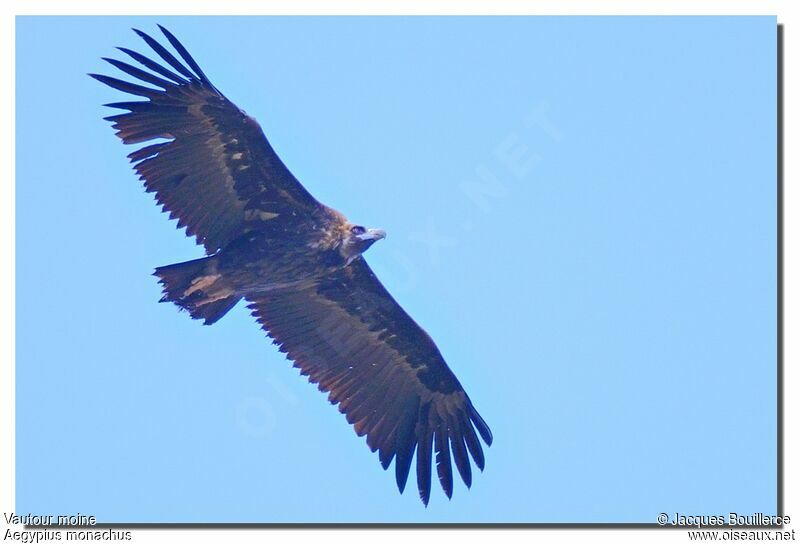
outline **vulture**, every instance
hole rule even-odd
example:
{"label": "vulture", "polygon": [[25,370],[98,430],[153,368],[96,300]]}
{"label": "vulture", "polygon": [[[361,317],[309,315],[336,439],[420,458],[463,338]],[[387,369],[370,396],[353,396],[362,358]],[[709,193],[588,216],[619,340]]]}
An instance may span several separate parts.
{"label": "vulture", "polygon": [[334,404],[377,456],[384,470],[394,461],[396,484],[403,493],[415,453],[417,486],[421,500],[427,506],[431,492],[432,456],[439,482],[449,499],[453,490],[453,463],[467,487],[473,482],[470,458],[483,471],[485,459],[479,436],[488,447],[493,436],[430,336],[409,316],[380,282],[362,254],[385,235],[384,230],[364,227],[316,200],[285,166],[268,141],[258,123],[220,92],[174,35],[159,24],[159,28],[177,55],[149,35],[134,29],[161,61],[127,48],[117,48],[139,66],[111,58],[103,59],[138,82],[97,74],[89,75],[116,90],[139,98],[104,105],[123,112],[106,117],[124,144],[144,145],[127,155],[145,188],[169,216],[205,249],[204,257],[154,269],[163,289],[162,301],[172,302],[205,324],[213,324],[243,299],[254,317],[279,350]]}

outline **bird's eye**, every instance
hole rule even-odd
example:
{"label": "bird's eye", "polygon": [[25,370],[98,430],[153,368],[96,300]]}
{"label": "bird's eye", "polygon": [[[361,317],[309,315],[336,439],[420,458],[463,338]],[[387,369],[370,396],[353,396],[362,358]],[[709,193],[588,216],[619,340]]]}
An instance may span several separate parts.
{"label": "bird's eye", "polygon": [[366,229],[362,226],[353,226],[351,229],[351,233],[355,235],[360,235],[364,233],[365,233]]}

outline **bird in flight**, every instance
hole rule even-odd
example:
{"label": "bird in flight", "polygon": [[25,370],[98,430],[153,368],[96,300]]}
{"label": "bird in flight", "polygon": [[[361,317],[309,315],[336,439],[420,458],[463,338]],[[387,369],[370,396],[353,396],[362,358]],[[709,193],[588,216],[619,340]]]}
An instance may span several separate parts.
{"label": "bird in flight", "polygon": [[157,203],[206,249],[204,258],[156,268],[155,273],[163,287],[162,301],[172,302],[195,318],[212,325],[244,298],[257,321],[288,359],[338,407],[387,470],[394,459],[396,484],[403,493],[415,451],[417,484],[422,503],[429,504],[433,453],[437,476],[448,499],[453,492],[452,460],[466,485],[471,487],[472,473],[468,452],[481,471],[485,460],[478,434],[490,446],[493,436],[429,335],[403,310],[374,274],[362,254],[386,233],[348,220],[343,214],[317,201],[288,170],[271,146],[257,122],[224,96],[211,82],[173,33],[158,25],[182,61],[151,36],[134,29],[163,62],[159,62],[127,48],[118,48],[143,68],[111,58],[103,59],[142,84],[98,74],[89,75],[110,87],[143,98],[104,105],[125,112],[106,117],[124,144],[149,143],[128,155],[147,192],[154,192]]}

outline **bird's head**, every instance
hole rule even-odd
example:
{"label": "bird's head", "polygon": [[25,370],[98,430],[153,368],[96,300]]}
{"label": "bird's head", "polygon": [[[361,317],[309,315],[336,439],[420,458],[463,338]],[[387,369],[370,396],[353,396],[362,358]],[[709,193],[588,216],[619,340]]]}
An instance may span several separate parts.
{"label": "bird's head", "polygon": [[377,241],[386,237],[385,231],[381,229],[368,229],[363,226],[354,224],[348,224],[343,235],[343,240],[340,249],[341,254],[346,258],[348,264],[363,253],[373,244]]}

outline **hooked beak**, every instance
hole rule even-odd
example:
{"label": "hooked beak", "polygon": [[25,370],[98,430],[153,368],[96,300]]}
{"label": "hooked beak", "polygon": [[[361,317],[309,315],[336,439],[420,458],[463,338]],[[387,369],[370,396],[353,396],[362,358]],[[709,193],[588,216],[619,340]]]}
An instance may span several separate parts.
{"label": "hooked beak", "polygon": [[359,239],[363,241],[372,240],[370,241],[375,241],[386,238],[386,232],[381,229],[368,229],[366,232],[358,236]]}

